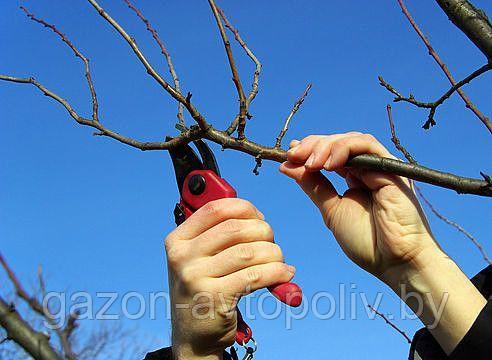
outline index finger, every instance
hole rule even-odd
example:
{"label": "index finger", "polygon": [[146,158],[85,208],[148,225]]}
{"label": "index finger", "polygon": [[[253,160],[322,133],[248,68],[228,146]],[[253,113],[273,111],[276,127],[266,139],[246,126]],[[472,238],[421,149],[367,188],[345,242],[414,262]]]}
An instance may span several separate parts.
{"label": "index finger", "polygon": [[174,230],[169,234],[168,238],[183,240],[191,240],[207,230],[224,221],[230,219],[264,219],[263,215],[251,202],[237,198],[225,198],[223,199],[215,200],[208,203],[200,208]]}

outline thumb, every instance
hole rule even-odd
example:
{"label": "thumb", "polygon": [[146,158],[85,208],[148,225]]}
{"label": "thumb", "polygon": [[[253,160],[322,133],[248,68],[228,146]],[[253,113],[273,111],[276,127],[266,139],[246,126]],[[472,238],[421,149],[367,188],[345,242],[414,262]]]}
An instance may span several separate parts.
{"label": "thumb", "polygon": [[306,194],[309,196],[322,213],[323,217],[327,220],[331,212],[340,200],[341,198],[332,184],[327,178],[318,171],[314,172],[307,171],[304,165],[293,163],[286,161],[279,168],[280,172],[295,180]]}

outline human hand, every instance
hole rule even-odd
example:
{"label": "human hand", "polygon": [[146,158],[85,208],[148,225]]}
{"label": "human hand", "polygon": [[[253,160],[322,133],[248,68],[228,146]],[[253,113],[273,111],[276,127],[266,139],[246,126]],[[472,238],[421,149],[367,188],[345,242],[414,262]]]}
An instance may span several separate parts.
{"label": "human hand", "polygon": [[294,277],[295,268],[284,263],[281,249],[275,244],[272,229],[264,220],[263,215],[250,203],[244,200],[228,198],[211,202],[199,209],[188,219],[167,236],[165,243],[168,261],[169,282],[172,308],[173,344],[173,354],[178,359],[221,359],[223,350],[234,342],[237,322],[236,305],[240,297],[258,289],[289,281]]}
{"label": "human hand", "polygon": [[[399,273],[404,270],[404,265],[414,262],[424,253],[440,251],[433,239],[425,217],[413,191],[409,180],[395,175],[344,167],[349,158],[361,154],[374,154],[384,157],[395,158],[372,135],[350,132],[350,133],[325,136],[309,136],[301,141],[293,141],[288,152],[288,161],[281,165],[280,171],[295,180],[318,207],[326,225],[332,232],[346,255],[361,267],[390,284],[400,281]],[[336,172],[346,180],[348,189],[341,197],[329,180],[319,172],[323,169]]]}
{"label": "human hand", "polygon": [[[344,166],[351,157],[362,154],[375,154],[383,157],[394,158],[372,135],[351,132],[326,136],[309,136],[301,141],[293,141],[288,152],[288,160],[280,166],[280,171],[294,179],[318,207],[328,228],[332,231],[337,241],[348,257],[361,267],[379,278],[391,287],[414,311],[428,328],[445,352],[449,355],[468,331],[486,304],[486,300],[452,260],[440,248],[433,238],[427,221],[412,189],[412,184],[408,179],[394,175]],[[349,189],[341,197],[329,180],[319,172],[323,169],[335,172],[344,178]],[[407,297],[410,292],[418,298]]]}

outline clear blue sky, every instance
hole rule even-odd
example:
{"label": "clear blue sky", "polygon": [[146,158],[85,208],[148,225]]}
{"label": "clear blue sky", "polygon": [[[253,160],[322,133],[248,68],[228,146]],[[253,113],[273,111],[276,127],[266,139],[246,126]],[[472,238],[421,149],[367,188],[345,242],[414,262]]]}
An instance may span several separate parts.
{"label": "clear blue sky", "polygon": [[[27,85],[0,83],[0,248],[27,285],[34,282],[37,265],[43,263],[50,290],[148,292],[168,289],[163,244],[164,237],[174,226],[172,212],[178,193],[167,152],[141,152],[104,138],[91,136],[92,130],[76,125],[59,105],[49,100]],[[309,81],[313,83],[313,90],[296,117],[287,138],[301,138],[309,134],[325,134],[355,130],[371,132],[392,149],[385,112],[390,95],[377,84],[379,73],[404,93],[411,93],[423,100],[434,100],[449,86],[400,11],[396,1],[260,1],[219,1],[263,63],[260,92],[250,111],[254,116],[248,127],[248,136],[261,143],[271,143],[294,101]],[[240,196],[252,201],[265,213],[289,262],[297,266],[297,279],[308,296],[323,290],[338,296],[339,283],[356,284],[356,293],[364,291],[371,302],[379,291],[385,294],[379,310],[396,315],[400,302],[386,287],[345,259],[312,205],[292,182],[278,174],[276,163],[265,163],[259,177],[252,176],[253,159],[238,152],[217,152],[223,176],[236,187]],[[33,13],[60,27],[90,59],[100,102],[102,121],[109,127],[140,139],[156,140],[174,132],[175,104],[147,75],[126,44],[85,1],[24,1]],[[225,127],[237,111],[235,91],[214,21],[206,1],[137,1],[171,50],[184,91],[192,91],[195,104],[216,127]],[[310,312],[305,319],[294,321],[292,330],[284,330],[282,319],[251,321],[263,358],[303,358],[405,359],[409,345],[380,319],[369,320],[359,300],[357,320],[342,319],[319,320]],[[420,128],[427,114],[403,104],[394,104],[394,117],[402,140],[422,164],[470,176],[478,176],[479,171],[492,172],[490,135],[455,95],[437,114],[438,126],[427,132]],[[34,77],[69,100],[83,114],[89,115],[90,102],[80,63],[52,33],[29,21],[18,8],[18,1],[1,1],[0,9],[2,21],[0,73]],[[485,59],[448,20],[432,1],[414,0],[407,3],[414,16],[458,79],[484,64]],[[491,253],[491,200],[423,186],[425,193],[444,214],[456,220],[477,237]],[[469,276],[485,266],[477,250],[458,233],[430,216],[436,238]],[[167,75],[163,60],[144,27],[121,1],[101,0],[101,4],[134,35],[155,66]],[[157,347],[169,344],[170,322],[162,317],[152,321],[147,318],[126,323]],[[465,89],[484,113],[490,114],[491,74],[487,74]],[[234,46],[244,83],[248,85],[254,68],[238,46]],[[420,325],[418,320],[396,320],[411,335]],[[486,0],[474,1],[492,14],[492,5]]]}

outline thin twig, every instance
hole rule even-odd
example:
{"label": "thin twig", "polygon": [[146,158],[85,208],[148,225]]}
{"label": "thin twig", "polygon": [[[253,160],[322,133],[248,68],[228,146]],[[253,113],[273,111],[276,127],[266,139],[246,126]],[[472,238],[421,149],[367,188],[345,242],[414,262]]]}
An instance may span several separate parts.
{"label": "thin twig", "polygon": [[450,220],[439,212],[433,205],[423,194],[421,188],[415,185],[416,192],[428,207],[434,214],[434,215],[447,224],[453,227],[469,239],[477,248],[480,252],[484,260],[490,265],[492,265],[492,263],[485,250],[478,240],[460,225],[454,221]]}
{"label": "thin twig", "polygon": [[[143,14],[138,8],[134,6],[130,0],[124,0],[130,9],[134,11],[137,16],[143,21],[146,26],[147,30],[152,34],[152,36],[157,43],[162,53],[166,60],[168,67],[170,73],[173,80],[175,90],[178,92],[181,92],[179,78],[177,74],[170,54],[161,38],[159,37],[158,33],[147,18]],[[182,103],[178,101],[178,111],[177,115],[178,121],[177,128],[182,131],[186,131],[186,126],[184,118],[184,107]]]}
{"label": "thin twig", "polygon": [[[73,119],[79,124],[92,127],[99,131],[94,134],[112,138],[118,141],[141,150],[167,150],[200,138],[207,139],[220,145],[224,148],[234,149],[251,155],[255,157],[261,154],[261,159],[282,162],[286,160],[286,152],[279,148],[265,146],[254,142],[245,138],[241,139],[232,137],[226,132],[213,128],[191,103],[191,92],[185,97],[168,84],[154,69],[143,54],[133,38],[107,13],[99,5],[95,0],[87,0],[98,12],[128,43],[149,74],[175,99],[182,103],[199,126],[192,126],[186,131],[168,141],[152,142],[143,142],[121,135],[116,132],[106,128],[99,122],[80,116],[72,106],[64,99],[55,93],[49,90],[33,78],[21,78],[4,75],[0,75],[0,80],[24,84],[30,84],[38,88],[42,93],[60,103],[68,112]],[[463,177],[413,164],[408,164],[401,161],[366,154],[354,157],[347,162],[347,166],[351,166],[403,176],[415,180],[429,183],[438,186],[455,190],[459,193],[465,193],[483,196],[492,196],[492,184],[488,181]]]}
{"label": "thin twig", "polygon": [[92,102],[92,119],[98,123],[98,102],[96,93],[91,74],[89,63],[89,59],[81,53],[75,45],[59,30],[53,25],[48,23],[43,20],[38,18],[33,14],[28,11],[24,6],[19,6],[26,14],[31,20],[40,24],[56,33],[67,46],[74,52],[75,56],[79,58],[84,62],[85,70],[85,76],[87,81],[91,96]]}
{"label": "thin twig", "polygon": [[235,85],[238,94],[239,100],[238,129],[237,127],[238,135],[238,139],[241,140],[245,139],[244,130],[245,132],[247,109],[246,98],[244,92],[241,82],[239,74],[236,66],[229,39],[228,38],[217,6],[214,0],[208,0],[210,6],[216,20],[228,59],[232,75],[232,79]]}
{"label": "thin twig", "polygon": [[380,317],[389,325],[404,337],[406,341],[410,344],[412,342],[410,337],[402,330],[395,324],[391,321],[383,314],[379,312],[374,308],[370,305],[368,305],[366,306],[374,312],[374,313]]}
{"label": "thin twig", "polygon": [[143,53],[137,44],[135,39],[127,33],[121,25],[115,20],[98,4],[96,0],[88,0],[89,3],[96,9],[100,16],[106,20],[124,39],[130,46],[137,57],[146,69],[148,74],[165,90],[176,100],[181,103],[186,108],[190,115],[205,133],[209,130],[210,126],[205,119],[190,101],[187,102],[185,97],[173,87],[168,84],[158,73],[153,67]]}
{"label": "thin twig", "polygon": [[280,148],[282,140],[288,130],[291,121],[293,117],[299,109],[308,94],[310,89],[311,89],[313,84],[309,83],[300,97],[295,103],[291,111],[285,121],[282,129],[276,139],[275,148]]}
{"label": "thin twig", "polygon": [[487,63],[454,85],[436,101],[432,102],[424,102],[416,100],[413,95],[406,97],[397,91],[393,86],[388,83],[380,76],[378,78],[382,86],[395,95],[394,102],[398,102],[402,101],[410,103],[418,107],[430,109],[428,118],[422,127],[427,130],[428,129],[436,124],[434,117],[437,109],[442,104],[455,92],[463,86],[479,76],[492,69],[492,64]]}
{"label": "thin twig", "polygon": [[[247,99],[246,100],[246,113],[247,117],[251,117],[249,106],[256,96],[258,92],[259,88],[259,78],[261,71],[262,67],[261,63],[246,43],[242,38],[237,28],[232,25],[221,8],[217,6],[217,9],[221,17],[224,22],[225,27],[229,29],[234,35],[235,39],[240,45],[244,50],[249,58],[254,62],[255,66],[255,70],[253,76],[253,80],[251,89]],[[226,131],[226,133],[231,134],[235,131],[238,125],[239,120],[239,116],[237,116]]]}
{"label": "thin twig", "polygon": [[16,292],[16,295],[25,301],[29,306],[32,310],[41,315],[44,316],[46,315],[43,307],[38,301],[35,297],[29,295],[22,285],[21,283],[11,268],[6,261],[0,252],[0,264],[6,272]]}
{"label": "thin twig", "polygon": [[390,104],[388,104],[386,108],[387,110],[388,119],[392,136],[391,139],[395,146],[405,157],[411,164],[417,164],[417,163],[412,156],[401,143],[396,133],[395,127],[392,114],[392,108]]}
{"label": "thin twig", "polygon": [[[0,74],[0,80],[21,83],[26,83],[34,85],[46,95],[54,99],[63,105],[74,119],[80,124],[98,129],[103,135],[143,151],[156,150],[167,150],[200,138],[207,139],[224,147],[240,151],[255,156],[261,153],[263,160],[271,160],[283,163],[287,158],[286,151],[278,148],[261,145],[247,139],[241,140],[231,137],[226,133],[210,127],[206,132],[195,126],[169,141],[157,142],[142,142],[126,137],[106,128],[100,123],[79,116],[66,100],[46,88],[32,78],[17,78]],[[346,165],[403,176],[415,180],[454,190],[459,193],[471,194],[492,197],[492,187],[487,181],[459,176],[418,165],[405,163],[397,160],[367,154],[354,157]]]}
{"label": "thin twig", "polygon": [[[17,296],[27,303],[32,310],[43,317],[49,324],[54,325],[54,330],[59,338],[62,347],[67,360],[71,360],[75,359],[75,355],[71,347],[71,345],[63,330],[58,326],[48,308],[43,306],[35,297],[28,294],[15,274],[12,269],[6,261],[0,252],[0,263],[6,272],[16,292]],[[38,276],[42,297],[44,298],[46,294],[45,284],[42,275],[42,268],[38,266]]]}
{"label": "thin twig", "polygon": [[[433,58],[442,70],[448,79],[452,86],[454,86],[457,84],[454,78],[446,64],[442,60],[436,51],[435,51],[430,42],[416,23],[412,16],[405,5],[403,0],[397,0],[405,16],[409,21],[411,25],[423,42],[427,48],[429,53]],[[456,90],[465,103],[466,107],[470,109],[480,120],[492,134],[492,123],[487,116],[486,116],[477,108],[466,94],[461,88],[457,88]]]}
{"label": "thin twig", "polygon": [[253,174],[257,176],[261,173],[258,172],[262,165],[262,161],[261,154],[260,154],[255,157],[255,167],[253,169]]}

